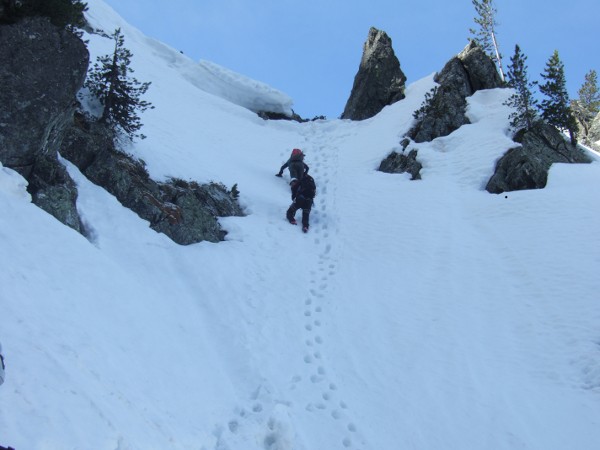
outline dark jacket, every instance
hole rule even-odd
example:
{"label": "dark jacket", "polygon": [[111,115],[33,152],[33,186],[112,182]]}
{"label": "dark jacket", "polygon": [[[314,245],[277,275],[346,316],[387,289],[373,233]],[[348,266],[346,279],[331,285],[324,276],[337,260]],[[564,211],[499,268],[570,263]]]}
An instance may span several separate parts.
{"label": "dark jacket", "polygon": [[303,174],[308,173],[310,167],[301,160],[295,159],[290,158],[285,164],[281,166],[279,173],[281,175],[286,168],[289,168],[290,173],[290,177],[298,179],[302,178]]}
{"label": "dark jacket", "polygon": [[302,207],[310,207],[316,194],[316,187],[313,178],[309,175],[305,173],[304,177],[300,180],[292,183],[291,186],[291,194],[292,200],[305,206]]}

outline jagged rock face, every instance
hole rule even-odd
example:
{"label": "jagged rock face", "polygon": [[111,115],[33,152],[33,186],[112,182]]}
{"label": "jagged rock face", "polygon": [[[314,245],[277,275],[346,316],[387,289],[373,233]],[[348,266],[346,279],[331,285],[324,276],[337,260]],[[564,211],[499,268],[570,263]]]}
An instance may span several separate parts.
{"label": "jagged rock face", "polygon": [[502,87],[502,81],[492,60],[475,43],[470,42],[464,50],[449,61],[434,79],[439,85],[431,100],[428,113],[419,119],[407,135],[415,142],[428,142],[438,137],[448,135],[470,121],[465,115],[467,103],[466,99],[478,90]]}
{"label": "jagged rock face", "polygon": [[404,92],[406,77],[400,68],[400,64],[394,53],[391,40],[385,32],[371,28],[366,42],[364,46],[362,57],[358,72],[355,77],[353,87],[341,118],[355,120],[363,120],[374,116],[381,111],[384,107],[404,98]]}
{"label": "jagged rock face", "polygon": [[479,90],[502,87],[503,83],[494,62],[485,54],[483,50],[471,40],[469,43],[457,57],[464,66],[468,79],[469,87],[467,92],[471,92],[467,96]]}
{"label": "jagged rock face", "polygon": [[75,35],[50,24],[48,20],[41,18],[30,18],[13,25],[0,25],[0,121],[0,161],[6,166],[18,171],[29,181],[29,189],[34,202],[66,224],[81,232],[81,226],[75,206],[77,192],[74,184],[56,157],[67,127],[72,123],[76,94],[84,82],[90,56],[84,43]]}
{"label": "jagged rock face", "polygon": [[593,149],[600,152],[600,113],[598,113],[593,121],[588,133],[588,140]]}
{"label": "jagged rock face", "polygon": [[30,170],[37,155],[49,153],[58,149],[64,131],[72,121],[76,94],[83,84],[88,66],[89,54],[83,42],[73,34],[57,28],[49,23],[47,19],[38,18],[24,20],[18,24],[0,26],[0,81],[2,88],[0,92],[0,154],[3,164],[27,174]]}
{"label": "jagged rock face", "polygon": [[226,233],[220,226],[216,217],[231,216],[242,216],[243,212],[237,202],[226,188],[219,184],[200,185],[196,183],[177,180],[170,183],[158,183],[150,179],[147,172],[141,163],[116,150],[113,143],[113,133],[102,124],[96,123],[89,123],[79,120],[69,131],[63,143],[62,155],[76,165],[89,180],[102,187],[117,198],[122,205],[134,211],[143,219],[148,220],[152,229],[165,234],[177,243],[184,245],[205,241],[217,242],[223,240]]}
{"label": "jagged rock face", "polygon": [[532,130],[523,132],[515,137],[515,141],[521,143],[521,146],[510,149],[497,163],[495,172],[486,186],[486,190],[491,193],[499,193],[518,190],[544,188],[547,183],[548,171],[553,163],[587,163],[591,162],[590,158],[581,150],[564,139],[561,133],[551,126],[542,122],[537,122]]}

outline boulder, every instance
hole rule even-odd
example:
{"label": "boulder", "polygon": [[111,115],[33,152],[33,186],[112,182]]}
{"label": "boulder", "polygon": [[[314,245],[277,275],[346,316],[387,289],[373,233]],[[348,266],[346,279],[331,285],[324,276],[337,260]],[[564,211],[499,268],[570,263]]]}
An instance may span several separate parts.
{"label": "boulder", "polygon": [[50,24],[45,18],[27,18],[15,24],[0,26],[0,113],[0,160],[4,166],[14,169],[27,179],[33,202],[72,228],[81,231],[81,225],[75,205],[77,189],[57,157],[65,132],[72,122],[76,101],[76,94],[84,83],[89,60],[89,55],[85,44],[74,34]]}
{"label": "boulder", "polygon": [[367,40],[364,45],[362,57],[358,72],[355,77],[353,87],[341,118],[355,120],[363,120],[374,116],[385,107],[398,101],[405,97],[404,93],[406,78],[400,67],[400,63],[394,53],[391,40],[386,33],[372,27],[369,32]]}
{"label": "boulder", "polygon": [[432,93],[418,117],[414,126],[406,135],[416,142],[428,142],[438,137],[448,135],[470,121],[465,115],[467,103],[466,99],[478,90],[502,87],[502,82],[494,63],[481,48],[471,41],[464,50],[450,60],[439,73],[435,74],[434,81],[439,84]]}
{"label": "boulder", "polygon": [[409,139],[406,139],[401,143],[402,147],[402,152],[393,151],[382,161],[378,170],[387,173],[407,173],[411,174],[411,180],[417,180],[421,179],[420,172],[422,165],[417,159],[417,155],[418,151],[416,149],[412,149],[405,155],[405,150],[409,143]]}
{"label": "boulder", "polygon": [[547,184],[548,172],[553,163],[588,163],[592,160],[579,148],[571,144],[557,129],[539,120],[534,125],[532,129],[528,131],[523,130],[515,137],[515,141],[522,145],[511,149],[497,162],[495,172],[485,188],[488,192],[498,194],[504,192],[519,190],[544,188]]}

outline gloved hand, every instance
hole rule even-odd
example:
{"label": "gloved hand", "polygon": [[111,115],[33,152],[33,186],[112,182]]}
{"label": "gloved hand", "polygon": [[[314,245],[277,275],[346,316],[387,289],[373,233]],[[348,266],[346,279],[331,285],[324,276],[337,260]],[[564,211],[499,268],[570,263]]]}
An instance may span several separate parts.
{"label": "gloved hand", "polygon": [[281,177],[282,177],[282,173],[278,173],[274,176]]}

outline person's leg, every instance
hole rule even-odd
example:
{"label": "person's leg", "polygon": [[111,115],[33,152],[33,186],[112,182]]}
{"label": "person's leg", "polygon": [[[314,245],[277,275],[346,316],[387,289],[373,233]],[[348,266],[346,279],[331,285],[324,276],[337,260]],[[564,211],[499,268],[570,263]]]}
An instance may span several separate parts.
{"label": "person's leg", "polygon": [[297,207],[296,203],[292,203],[288,209],[286,213],[286,217],[287,219],[290,223],[295,223],[295,215],[298,209],[298,205]]}
{"label": "person's leg", "polygon": [[302,209],[302,222],[303,228],[308,228],[309,226],[309,219],[311,208],[310,206]]}

